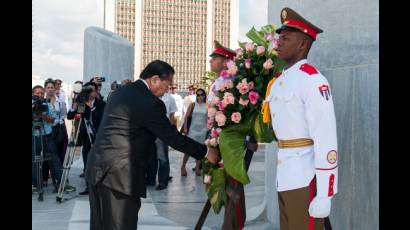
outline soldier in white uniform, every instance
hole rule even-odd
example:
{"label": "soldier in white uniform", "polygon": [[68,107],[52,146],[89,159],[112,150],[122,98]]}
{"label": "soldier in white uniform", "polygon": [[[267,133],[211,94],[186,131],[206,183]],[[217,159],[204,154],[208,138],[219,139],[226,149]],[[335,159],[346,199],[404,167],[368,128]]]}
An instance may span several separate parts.
{"label": "soldier in white uniform", "polygon": [[324,229],[324,218],[329,216],[331,207],[331,199],[337,192],[337,177],[338,163],[337,140],[335,116],[331,90],[327,79],[314,67],[309,64],[306,59],[311,46],[317,35],[323,31],[306,20],[291,9],[285,7],[281,12],[281,21],[283,25],[277,31],[280,35],[277,51],[280,59],[285,61],[287,65],[277,78],[274,78],[266,98],[269,107],[271,123],[278,140],[279,150],[278,154],[277,177],[276,183],[277,187],[280,212],[280,222],[281,230]]}

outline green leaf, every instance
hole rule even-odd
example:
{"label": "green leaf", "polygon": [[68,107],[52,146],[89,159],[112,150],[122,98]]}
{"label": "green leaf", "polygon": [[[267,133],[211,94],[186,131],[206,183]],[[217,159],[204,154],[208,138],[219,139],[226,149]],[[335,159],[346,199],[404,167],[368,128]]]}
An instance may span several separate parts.
{"label": "green leaf", "polygon": [[277,140],[272,127],[271,122],[270,122],[267,124],[263,123],[263,120],[262,115],[259,111],[255,121],[253,131],[253,135],[254,135],[257,142],[264,143],[270,143],[274,140]]}
{"label": "green leaf", "polygon": [[274,34],[275,30],[274,26],[271,24],[267,25],[266,25],[262,27],[261,26],[261,31],[265,33],[270,33]]}
{"label": "green leaf", "polygon": [[227,127],[221,131],[219,148],[220,150],[226,172],[228,174],[241,183],[245,185],[250,182],[249,178],[245,169],[244,158],[244,142],[246,135],[252,132],[252,128],[257,114],[255,112],[245,119],[240,122],[242,123],[232,125]]}
{"label": "green leaf", "polygon": [[245,49],[245,44],[247,43],[243,42],[239,42],[238,40],[239,47],[243,49]]}
{"label": "green leaf", "polygon": [[250,39],[255,43],[258,45],[261,45],[267,47],[269,43],[268,42],[264,37],[263,33],[258,32],[255,28],[256,27],[252,27],[251,30],[246,33],[246,36]]}

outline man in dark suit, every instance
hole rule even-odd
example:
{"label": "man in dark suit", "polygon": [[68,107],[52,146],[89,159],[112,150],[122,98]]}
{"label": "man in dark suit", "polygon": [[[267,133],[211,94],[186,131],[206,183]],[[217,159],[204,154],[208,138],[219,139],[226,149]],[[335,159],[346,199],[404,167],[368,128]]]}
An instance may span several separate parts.
{"label": "man in dark suit", "polygon": [[146,197],[146,188],[145,181],[147,162],[151,154],[155,153],[155,141],[157,137],[178,151],[186,153],[197,159],[202,159],[206,154],[209,161],[215,163],[219,162],[218,150],[214,148],[208,148],[204,145],[196,142],[191,139],[180,134],[175,127],[171,125],[167,117],[164,103],[158,98],[164,94],[172,82],[175,71],[168,63],[157,60],[148,64],[140,75],[140,79],[120,89],[110,96],[110,100],[106,106],[100,127],[93,147],[89,154],[86,172],[86,178],[90,187],[90,205],[91,213],[90,230],[106,230],[110,229],[123,230],[133,230],[137,229],[138,213],[141,206],[140,197]]}

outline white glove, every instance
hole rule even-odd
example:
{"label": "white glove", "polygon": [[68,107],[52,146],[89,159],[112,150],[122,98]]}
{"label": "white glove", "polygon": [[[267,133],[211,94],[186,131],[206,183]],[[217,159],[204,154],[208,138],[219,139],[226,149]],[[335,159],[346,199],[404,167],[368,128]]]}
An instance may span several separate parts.
{"label": "white glove", "polygon": [[314,197],[314,198],[310,204],[309,209],[309,215],[315,218],[324,218],[328,216],[329,216],[331,208],[331,198],[329,197]]}

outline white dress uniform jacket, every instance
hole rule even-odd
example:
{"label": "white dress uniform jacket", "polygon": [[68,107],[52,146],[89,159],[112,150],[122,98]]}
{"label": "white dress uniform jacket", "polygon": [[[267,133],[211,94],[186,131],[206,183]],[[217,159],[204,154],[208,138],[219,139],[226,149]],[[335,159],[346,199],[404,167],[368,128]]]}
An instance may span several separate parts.
{"label": "white dress uniform jacket", "polygon": [[307,60],[303,59],[281,73],[271,87],[270,93],[266,99],[269,103],[272,125],[276,135],[279,140],[287,140],[303,138],[313,139],[314,145],[305,147],[279,149],[278,155],[277,176],[277,192],[286,191],[309,186],[312,179],[316,176],[317,197],[331,197],[337,193],[337,178],[338,168],[337,137],[335,116],[333,102],[330,88],[327,79],[311,65],[307,64]]}

